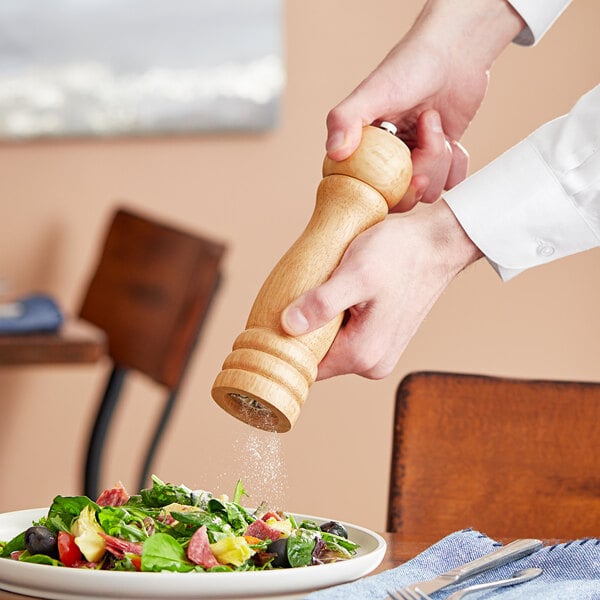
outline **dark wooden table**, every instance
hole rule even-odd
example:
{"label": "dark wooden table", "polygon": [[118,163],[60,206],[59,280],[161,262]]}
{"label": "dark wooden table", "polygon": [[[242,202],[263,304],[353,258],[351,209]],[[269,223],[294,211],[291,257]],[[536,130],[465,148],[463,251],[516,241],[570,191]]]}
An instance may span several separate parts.
{"label": "dark wooden table", "polygon": [[106,336],[104,332],[90,323],[76,318],[68,318],[57,333],[17,335],[0,335],[0,367],[7,366],[26,366],[50,364],[64,364],[93,363],[106,353],[107,343]]}
{"label": "dark wooden table", "polygon": [[[399,565],[409,560],[430,546],[432,542],[411,542],[401,541],[397,534],[385,533],[382,534],[388,545],[386,553],[382,563],[375,572],[379,572]],[[0,590],[0,600],[24,600],[32,597]],[[301,598],[304,594],[287,596],[272,596],[264,600],[283,600]]]}

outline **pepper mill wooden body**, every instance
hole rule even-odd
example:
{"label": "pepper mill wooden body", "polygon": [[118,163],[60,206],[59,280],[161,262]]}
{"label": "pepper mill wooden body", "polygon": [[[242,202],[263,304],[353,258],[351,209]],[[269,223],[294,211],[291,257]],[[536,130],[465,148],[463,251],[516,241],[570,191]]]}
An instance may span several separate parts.
{"label": "pepper mill wooden body", "polygon": [[217,403],[233,416],[260,429],[281,432],[289,431],[297,419],[310,387],[316,378],[318,365],[329,349],[342,322],[343,314],[318,330],[296,337],[288,336],[281,327],[280,319],[283,309],[302,293],[326,281],[338,264],[351,241],[360,233],[385,218],[390,208],[400,200],[406,191],[412,175],[410,152],[401,140],[382,128],[368,126],[363,129],[361,144],[355,152],[344,161],[336,162],[326,157],[323,164],[323,178],[318,187],[315,210],[304,232],[276,265],[258,293],[247,322],[245,331],[238,336],[212,388],[212,396]]}

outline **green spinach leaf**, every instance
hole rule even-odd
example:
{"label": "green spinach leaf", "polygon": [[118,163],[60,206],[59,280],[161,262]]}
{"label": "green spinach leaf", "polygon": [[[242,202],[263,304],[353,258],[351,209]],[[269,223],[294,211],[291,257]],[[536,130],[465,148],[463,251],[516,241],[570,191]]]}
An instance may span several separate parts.
{"label": "green spinach leaf", "polygon": [[312,558],[312,553],[316,542],[314,533],[307,530],[299,529],[292,533],[287,542],[287,556],[291,567],[307,566],[311,564]]}
{"label": "green spinach leaf", "polygon": [[27,553],[18,558],[20,562],[24,562],[40,564],[45,564],[55,566],[64,566],[62,562],[49,556],[42,554],[38,554],[30,555]]}
{"label": "green spinach leaf", "polygon": [[242,535],[245,531],[248,525],[248,522],[243,511],[236,505],[232,503],[227,503],[226,506],[227,522],[232,526],[233,530],[236,535]]}
{"label": "green spinach leaf", "polygon": [[172,503],[176,503],[193,506],[197,505],[200,497],[184,485],[177,485],[166,483],[161,480],[156,476],[152,474],[153,488],[141,490],[140,495],[145,506],[152,507],[162,507]]}
{"label": "green spinach leaf", "polygon": [[147,517],[145,513],[134,508],[114,507],[113,506],[102,507],[98,515],[98,520],[101,527],[107,534],[127,540],[136,542],[142,541],[148,537],[144,522]]}
{"label": "green spinach leaf", "polygon": [[242,483],[242,479],[238,480],[235,488],[233,498],[233,502],[239,505],[241,501],[243,496],[245,496],[249,497]]}
{"label": "green spinach leaf", "polygon": [[87,506],[92,506],[96,512],[100,507],[86,496],[72,496],[68,497],[59,495],[55,497],[51,506],[48,512],[46,526],[57,531],[63,531],[70,532],[71,526],[74,519],[78,517],[82,510]]}
{"label": "green spinach leaf", "polygon": [[349,559],[359,546],[358,544],[346,538],[334,534],[321,531],[320,534],[323,540],[330,549],[335,550],[339,552]]}
{"label": "green spinach leaf", "polygon": [[183,546],[170,535],[162,533],[158,533],[146,539],[143,544],[142,561],[142,571],[149,571],[158,572],[162,571],[185,572],[196,570],[194,565],[187,560]]}
{"label": "green spinach leaf", "polygon": [[25,532],[21,532],[5,544],[0,555],[1,558],[9,558],[12,552],[25,550]]}
{"label": "green spinach leaf", "polygon": [[232,535],[232,527],[218,515],[209,513],[204,511],[182,513],[174,510],[171,514],[175,519],[185,526],[188,531],[188,538],[200,526],[205,525],[212,541],[217,541],[210,533],[217,532]]}

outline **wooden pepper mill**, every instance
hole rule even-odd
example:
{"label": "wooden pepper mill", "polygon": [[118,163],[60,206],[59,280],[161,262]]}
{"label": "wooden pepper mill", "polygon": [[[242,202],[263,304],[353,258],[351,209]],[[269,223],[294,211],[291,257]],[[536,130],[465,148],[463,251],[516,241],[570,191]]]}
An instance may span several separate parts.
{"label": "wooden pepper mill", "polygon": [[233,416],[259,429],[280,432],[289,431],[298,417],[309,390],[316,377],[318,365],[329,349],[341,325],[343,314],[316,331],[295,337],[286,334],[279,323],[283,309],[304,292],[325,282],[337,266],[351,241],[360,233],[384,219],[388,212],[405,194],[412,176],[412,168],[409,149],[394,134],[396,130],[393,124],[383,123],[381,127],[369,126],[364,128],[361,142],[357,150],[345,160],[337,162],[325,157],[323,168],[323,178],[318,187],[315,210],[304,232],[273,269],[260,290],[249,315],[245,331],[238,336],[212,388],[212,396],[217,403]]}

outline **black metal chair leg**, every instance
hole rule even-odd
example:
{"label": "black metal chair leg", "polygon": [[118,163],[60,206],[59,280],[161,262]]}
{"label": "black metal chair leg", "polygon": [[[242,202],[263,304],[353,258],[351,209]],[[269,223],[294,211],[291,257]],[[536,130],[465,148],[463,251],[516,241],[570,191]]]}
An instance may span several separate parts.
{"label": "black metal chair leg", "polygon": [[127,369],[115,366],[112,371],[103,395],[90,436],[84,472],[84,494],[94,500],[97,498],[99,492],[98,488],[101,463],[104,444],[108,429],[127,373]]}
{"label": "black metal chair leg", "polygon": [[176,387],[169,395],[165,402],[162,413],[157,423],[155,430],[148,447],[143,465],[140,472],[138,490],[144,489],[148,483],[148,478],[154,457],[165,429],[170,417],[178,395],[178,390]]}

